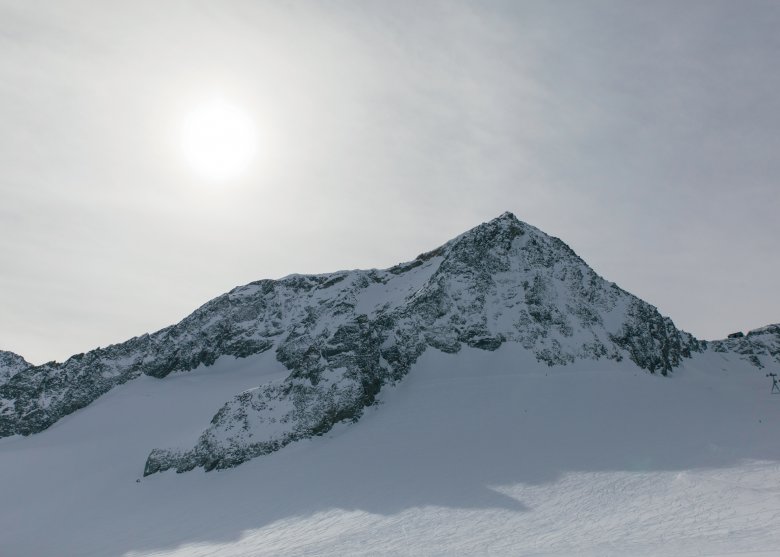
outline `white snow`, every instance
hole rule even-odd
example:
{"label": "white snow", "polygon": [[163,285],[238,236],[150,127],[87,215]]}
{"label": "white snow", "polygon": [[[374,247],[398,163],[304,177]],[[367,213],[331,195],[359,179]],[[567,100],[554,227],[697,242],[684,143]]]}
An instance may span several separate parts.
{"label": "white snow", "polygon": [[507,343],[494,353],[465,348],[455,356],[429,349],[401,383],[382,392],[382,404],[369,409],[359,423],[339,426],[324,436],[295,444],[227,471],[156,474],[139,482],[147,452],[155,447],[192,446],[201,429],[230,395],[285,374],[270,352],[246,360],[220,359],[215,366],[158,380],[146,376],[116,389],[37,435],[0,439],[0,554],[4,557],[88,556],[387,555],[763,555],[780,555],[780,395],[771,395],[765,372],[727,355],[707,351],[667,378],[642,372],[629,362],[583,362],[553,369],[539,364],[516,344]]}
{"label": "white snow", "polygon": [[358,300],[355,309],[355,313],[372,315],[379,309],[383,307],[397,307],[413,296],[428,281],[438,268],[444,258],[436,256],[421,265],[402,274],[394,275],[385,271],[380,274],[387,283],[371,284],[360,291]]}

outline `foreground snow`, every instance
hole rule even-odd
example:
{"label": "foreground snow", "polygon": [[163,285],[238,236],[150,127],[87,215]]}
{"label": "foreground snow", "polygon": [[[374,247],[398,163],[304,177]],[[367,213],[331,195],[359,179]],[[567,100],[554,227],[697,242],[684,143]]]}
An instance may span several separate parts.
{"label": "foreground snow", "polygon": [[144,463],[137,456],[157,446],[190,446],[225,396],[285,376],[286,372],[270,353],[241,360],[223,356],[213,367],[156,379],[144,376],[116,389],[38,435],[0,439],[0,552],[3,556],[122,555],[230,556],[239,555],[680,555],[778,555],[780,546],[780,395],[771,396],[765,372],[731,357],[709,351],[688,360],[669,379],[645,373],[629,362],[585,362],[549,369],[517,345],[508,344],[493,352],[465,348],[455,356],[428,349],[399,386],[382,391],[382,404],[370,408],[358,424],[340,425],[324,436],[299,442],[226,471],[157,474],[139,481]]}

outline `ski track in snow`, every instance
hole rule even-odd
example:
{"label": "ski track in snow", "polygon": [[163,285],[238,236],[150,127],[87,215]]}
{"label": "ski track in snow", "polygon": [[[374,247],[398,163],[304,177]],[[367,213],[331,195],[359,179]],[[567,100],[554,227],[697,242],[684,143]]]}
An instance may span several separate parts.
{"label": "ski track in snow", "polygon": [[724,367],[722,355],[708,351],[688,361],[669,378],[651,375],[626,362],[586,362],[550,368],[538,363],[519,346],[508,344],[493,352],[465,348],[455,356],[429,349],[400,384],[382,391],[380,405],[369,408],[358,424],[340,425],[322,437],[297,442],[276,453],[221,471],[156,474],[139,482],[147,452],[157,446],[190,446],[226,396],[284,376],[286,372],[270,353],[241,360],[225,357],[212,366],[158,380],[145,376],[117,388],[38,435],[0,439],[0,553],[1,557],[93,556],[171,556],[504,555],[550,556],[671,555],[683,557],[703,555],[780,556],[780,395],[771,396],[764,372],[734,358]]}

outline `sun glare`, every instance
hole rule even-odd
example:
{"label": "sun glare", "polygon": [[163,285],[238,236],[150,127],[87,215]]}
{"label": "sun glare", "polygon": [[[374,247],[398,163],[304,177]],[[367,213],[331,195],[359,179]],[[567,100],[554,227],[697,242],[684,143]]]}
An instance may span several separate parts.
{"label": "sun glare", "polygon": [[203,179],[212,182],[224,182],[238,178],[246,171],[255,155],[257,148],[256,130],[251,116],[239,107],[221,100],[215,100],[198,105],[187,114],[181,128],[180,146],[184,159],[193,172]]}

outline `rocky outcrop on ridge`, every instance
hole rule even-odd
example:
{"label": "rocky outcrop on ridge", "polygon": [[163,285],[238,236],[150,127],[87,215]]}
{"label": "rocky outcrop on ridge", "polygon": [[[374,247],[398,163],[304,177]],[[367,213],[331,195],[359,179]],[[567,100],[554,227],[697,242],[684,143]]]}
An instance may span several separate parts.
{"label": "rocky outcrop on ridge", "polygon": [[737,336],[730,335],[727,339],[709,342],[708,347],[716,352],[737,354],[742,358],[758,368],[763,368],[771,363],[780,364],[780,324],[772,324],[748,332],[747,335]]}
{"label": "rocky outcrop on ridge", "polygon": [[0,350],[0,385],[8,381],[12,377],[18,373],[32,366],[21,356],[12,352]]}

